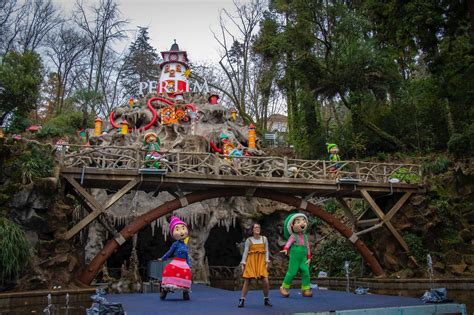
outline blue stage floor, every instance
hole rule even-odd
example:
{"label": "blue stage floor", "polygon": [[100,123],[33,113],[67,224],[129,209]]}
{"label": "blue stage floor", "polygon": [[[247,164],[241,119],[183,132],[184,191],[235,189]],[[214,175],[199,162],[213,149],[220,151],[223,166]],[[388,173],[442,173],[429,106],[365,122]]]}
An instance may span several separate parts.
{"label": "blue stage floor", "polygon": [[[292,289],[290,298],[282,298],[277,290],[270,290],[270,300],[274,307],[264,307],[262,291],[249,291],[244,309],[237,306],[240,295],[239,291],[230,291],[199,285],[192,285],[191,301],[183,301],[181,293],[170,293],[165,300],[160,300],[158,293],[136,294],[115,294],[106,296],[109,302],[121,302],[128,315],[163,314],[187,314],[191,315],[206,314],[222,314],[226,315],[239,314],[288,314],[347,310],[377,308],[424,305],[419,299],[406,297],[379,295],[357,295],[340,291],[324,290],[313,290],[314,297],[310,298],[303,298],[297,289]],[[421,315],[422,311],[417,313]]]}

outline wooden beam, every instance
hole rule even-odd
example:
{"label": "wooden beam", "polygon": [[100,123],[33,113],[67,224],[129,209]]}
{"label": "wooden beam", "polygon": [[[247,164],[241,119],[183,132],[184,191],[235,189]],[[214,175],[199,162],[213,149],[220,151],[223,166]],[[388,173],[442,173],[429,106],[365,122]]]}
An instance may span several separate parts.
{"label": "wooden beam", "polygon": [[379,223],[374,225],[364,230],[362,230],[356,233],[357,236],[370,232],[383,226],[384,223],[382,222]]}
{"label": "wooden beam", "polygon": [[381,209],[376,203],[366,190],[361,190],[361,192],[363,196],[369,204],[374,212],[383,222],[406,252],[409,252],[409,248],[407,243],[406,243],[403,238],[391,223],[390,221],[386,220],[386,216],[385,215]]}
{"label": "wooden beam", "polygon": [[385,214],[366,190],[361,190],[361,192],[364,198],[369,204],[371,208],[377,216],[379,218],[380,218],[383,222],[385,218]]}
{"label": "wooden beam", "polygon": [[97,200],[91,195],[71,176],[65,176],[66,180],[72,185],[81,196],[85,198],[84,201],[87,202],[92,211],[85,217],[73,227],[65,233],[65,239],[67,240],[71,238],[88,225],[102,213],[111,206],[134,187],[134,186],[140,182],[140,177],[136,178],[129,182],[110,198],[105,202],[104,206],[97,202]]}
{"label": "wooden beam", "polygon": [[394,215],[398,212],[405,203],[408,200],[412,193],[410,192],[406,192],[391,209],[387,214],[386,217],[385,215],[387,221],[390,221]]}
{"label": "wooden beam", "polygon": [[361,227],[370,226],[380,223],[382,221],[378,218],[375,218],[373,219],[358,220],[356,223],[356,224]]}
{"label": "wooden beam", "polygon": [[346,216],[354,226],[354,228],[356,227],[357,219],[352,211],[352,210],[345,199],[340,197],[336,198],[340,204]]}
{"label": "wooden beam", "polygon": [[[109,222],[103,213],[102,214],[97,217],[99,218],[97,218],[102,225],[113,235],[117,234],[118,232]],[[75,195],[81,203],[87,209],[89,213],[93,211],[93,210],[90,206],[81,196],[75,189],[74,190],[73,188],[71,193]]]}

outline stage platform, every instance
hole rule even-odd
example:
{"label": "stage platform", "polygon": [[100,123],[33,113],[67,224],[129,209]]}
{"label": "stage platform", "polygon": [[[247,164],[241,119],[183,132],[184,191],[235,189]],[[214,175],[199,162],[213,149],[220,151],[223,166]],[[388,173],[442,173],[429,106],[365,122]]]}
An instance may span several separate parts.
{"label": "stage platform", "polygon": [[326,290],[313,290],[314,297],[310,298],[303,298],[298,289],[292,289],[290,298],[282,298],[277,290],[271,290],[269,296],[273,307],[264,307],[263,302],[263,296],[262,291],[249,291],[244,308],[238,308],[237,306],[240,295],[240,291],[229,291],[201,285],[193,285],[189,301],[182,301],[182,293],[170,293],[165,300],[160,300],[158,293],[135,294],[115,294],[107,295],[107,301],[122,303],[127,315],[166,314],[187,314],[191,315],[210,314],[222,314],[226,315],[241,314],[352,314],[383,314],[387,315],[398,314],[412,314],[416,315],[431,314],[466,314],[465,306],[461,304],[424,304],[420,299],[407,297],[380,295],[357,295],[340,291]]}

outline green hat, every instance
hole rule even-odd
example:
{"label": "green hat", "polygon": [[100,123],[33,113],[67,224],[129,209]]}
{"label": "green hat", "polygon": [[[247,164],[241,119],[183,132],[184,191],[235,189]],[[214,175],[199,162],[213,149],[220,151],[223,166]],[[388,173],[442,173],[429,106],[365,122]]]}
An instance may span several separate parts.
{"label": "green hat", "polygon": [[296,212],[293,213],[290,213],[286,218],[284,222],[284,238],[287,239],[288,239],[291,234],[293,233],[292,229],[292,225],[295,219],[301,217],[305,218],[308,223],[308,219],[305,214]]}
{"label": "green hat", "polygon": [[327,151],[329,152],[333,147],[337,147],[337,144],[331,143],[326,143],[327,147]]}
{"label": "green hat", "polygon": [[221,140],[226,139],[228,139],[228,136],[222,132],[220,136],[220,138]]}

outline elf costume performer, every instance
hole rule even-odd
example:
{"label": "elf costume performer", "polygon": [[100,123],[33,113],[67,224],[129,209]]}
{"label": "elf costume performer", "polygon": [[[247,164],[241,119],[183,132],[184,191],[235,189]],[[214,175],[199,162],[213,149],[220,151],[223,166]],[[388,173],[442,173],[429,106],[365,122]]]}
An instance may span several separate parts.
{"label": "elf costume performer", "polygon": [[176,290],[183,290],[183,300],[190,300],[189,291],[191,286],[192,276],[190,269],[191,265],[188,253],[187,241],[188,239],[188,228],[187,224],[175,216],[172,216],[169,227],[170,233],[176,241],[172,244],[171,248],[158,260],[165,260],[172,256],[173,258],[171,262],[164,268],[162,275],[160,298],[165,299],[168,292],[173,292]]}
{"label": "elf costume performer", "polygon": [[160,139],[155,132],[149,132],[145,134],[144,139],[144,145],[147,151],[147,153],[145,157],[145,166],[150,166],[150,165],[156,168],[160,168],[159,160],[163,159],[161,154],[159,154]]}
{"label": "elf costume performer", "polygon": [[292,213],[284,220],[284,237],[288,240],[281,252],[287,255],[289,254],[289,263],[287,272],[280,288],[280,292],[283,297],[289,297],[289,290],[292,282],[298,271],[301,273],[302,283],[301,288],[303,297],[312,297],[312,293],[310,283],[309,265],[311,258],[310,248],[306,233],[308,222],[306,215],[299,213]]}

